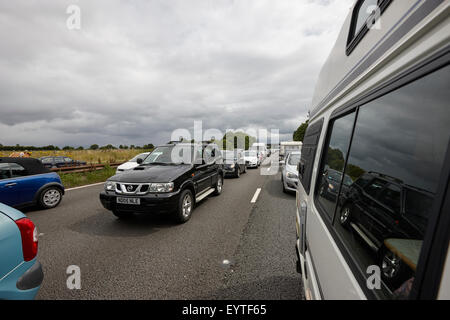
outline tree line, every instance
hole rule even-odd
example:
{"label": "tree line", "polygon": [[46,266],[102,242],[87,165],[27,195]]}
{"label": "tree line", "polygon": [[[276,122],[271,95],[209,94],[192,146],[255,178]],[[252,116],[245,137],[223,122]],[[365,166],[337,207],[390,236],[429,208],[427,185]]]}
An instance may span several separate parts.
{"label": "tree line", "polygon": [[85,148],[82,146],[77,147],[69,146],[65,146],[62,148],[52,145],[43,146],[39,147],[35,146],[24,146],[17,144],[14,146],[8,146],[0,144],[0,151],[47,151],[70,150],[114,150],[141,149],[145,150],[154,149],[154,145],[150,143],[151,144],[146,144],[142,146],[134,145],[126,146],[128,145],[120,145],[117,147],[111,144],[101,146],[97,144],[92,144],[89,148]]}

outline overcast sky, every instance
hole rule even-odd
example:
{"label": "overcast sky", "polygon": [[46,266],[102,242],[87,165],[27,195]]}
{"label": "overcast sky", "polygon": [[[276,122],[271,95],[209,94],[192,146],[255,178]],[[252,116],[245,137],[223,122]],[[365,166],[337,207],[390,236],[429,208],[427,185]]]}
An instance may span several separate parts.
{"label": "overcast sky", "polygon": [[[228,129],[279,129],[283,140],[291,138],[292,133],[306,117],[319,71],[333,45],[344,20],[354,0],[124,0],[51,0],[0,1],[0,143],[4,145],[59,145],[88,146],[92,144],[128,144],[166,143],[170,138],[173,130],[179,128],[192,129],[195,120],[203,120],[203,129],[214,128],[224,131]],[[67,7],[75,3],[81,10],[81,29],[70,30],[67,26]]]}

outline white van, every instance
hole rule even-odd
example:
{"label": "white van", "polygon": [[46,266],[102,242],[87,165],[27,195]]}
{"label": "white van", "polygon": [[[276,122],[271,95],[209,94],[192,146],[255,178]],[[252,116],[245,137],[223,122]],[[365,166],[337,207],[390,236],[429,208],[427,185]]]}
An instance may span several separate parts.
{"label": "white van", "polygon": [[384,0],[358,0],[354,5],[346,20],[331,54],[321,72],[314,95],[309,126],[305,135],[299,170],[300,183],[297,192],[297,208],[296,219],[297,239],[296,246],[306,299],[450,299],[450,256],[449,251],[450,205],[449,173],[450,169],[450,1]]}

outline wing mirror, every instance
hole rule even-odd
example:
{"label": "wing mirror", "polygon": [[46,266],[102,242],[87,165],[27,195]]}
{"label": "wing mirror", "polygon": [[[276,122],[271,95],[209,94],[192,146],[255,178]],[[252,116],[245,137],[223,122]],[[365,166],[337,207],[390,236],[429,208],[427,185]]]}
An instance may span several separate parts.
{"label": "wing mirror", "polygon": [[138,158],[137,161],[137,162],[139,165],[143,163],[144,160],[142,158]]}

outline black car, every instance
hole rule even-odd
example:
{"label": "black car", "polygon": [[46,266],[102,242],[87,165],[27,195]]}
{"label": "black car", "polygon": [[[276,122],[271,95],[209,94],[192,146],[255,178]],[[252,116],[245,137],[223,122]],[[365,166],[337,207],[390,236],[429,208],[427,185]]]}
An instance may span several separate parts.
{"label": "black car", "polygon": [[[342,173],[336,170],[329,168],[327,168],[323,174],[322,182],[319,190],[319,194],[323,197],[332,201],[336,201],[337,196],[340,185],[342,178]],[[345,175],[344,180],[342,186],[342,192],[344,192],[353,184],[353,180],[347,175]]]}
{"label": "black car", "polygon": [[61,156],[46,156],[48,157],[43,157],[39,158],[39,159],[45,167],[50,168],[58,168],[67,167],[82,166],[87,164],[86,162],[82,161],[75,160],[69,157]]}
{"label": "black car", "polygon": [[225,176],[232,176],[238,178],[240,177],[241,173],[247,173],[247,165],[245,159],[243,150],[238,149],[231,151],[223,151],[224,163],[224,168]]}
{"label": "black car", "polygon": [[[377,254],[382,271],[382,275],[385,281],[395,286],[406,281],[411,274],[411,270],[417,263],[416,249],[420,247],[425,234],[428,216],[433,204],[433,194],[406,184],[395,178],[384,174],[373,172],[369,172],[362,175],[342,196],[342,202],[340,206],[339,218],[340,224],[358,234],[365,243]],[[401,253],[404,249],[409,253]],[[403,261],[408,256],[407,263]]]}
{"label": "black car", "polygon": [[196,203],[213,194],[218,195],[222,192],[224,172],[222,155],[216,144],[205,143],[176,143],[159,146],[144,160],[139,160],[140,165],[132,170],[114,176],[107,180],[104,191],[99,194],[102,205],[120,219],[129,218],[135,213],[172,213],[178,222],[183,223],[189,220]]}

